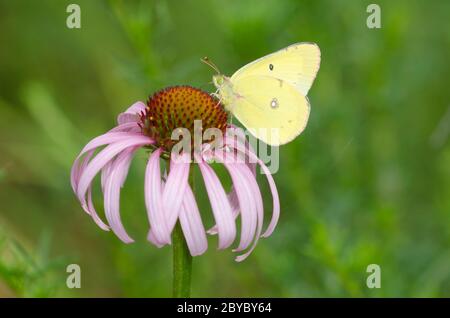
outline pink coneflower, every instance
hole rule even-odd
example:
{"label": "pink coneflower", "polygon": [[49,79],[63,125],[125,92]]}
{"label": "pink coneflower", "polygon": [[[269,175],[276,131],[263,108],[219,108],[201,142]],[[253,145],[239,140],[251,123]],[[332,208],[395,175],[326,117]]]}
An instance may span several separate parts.
{"label": "pink coneflower", "polygon": [[[228,117],[219,101],[203,91],[187,86],[179,86],[165,89],[154,94],[147,103],[137,102],[118,116],[118,125],[106,133],[91,140],[83,149],[74,162],[71,174],[72,187],[83,208],[103,230],[111,230],[125,243],[134,242],[122,225],[119,211],[120,199],[120,190],[125,181],[133,156],[138,149],[144,147],[150,151],[145,174],[144,196],[150,228],[147,239],[158,248],[171,243],[173,231],[177,222],[179,222],[191,256],[202,255],[207,249],[207,234],[218,234],[218,248],[224,249],[232,245],[237,236],[236,219],[240,217],[240,239],[234,251],[243,253],[235,258],[241,262],[251,253],[260,237],[267,237],[272,233],[279,217],[279,200],[276,186],[268,169],[256,155],[242,136],[235,138],[230,137],[229,130],[234,128],[227,124]],[[181,127],[188,130],[194,136],[194,120],[201,120],[203,129],[212,128],[219,129],[224,134],[222,146],[214,150],[209,142],[203,142],[199,153],[194,150],[177,153],[172,151],[177,141],[171,138],[173,131]],[[200,215],[193,190],[188,181],[191,164],[198,164],[212,209],[216,225],[207,232]],[[272,220],[263,234],[263,202],[256,176],[256,164],[259,164],[269,183],[273,198]],[[103,193],[106,224],[98,215],[93,205],[91,190],[94,177],[101,172],[101,185]],[[222,163],[230,174],[233,185],[228,195],[210,164],[211,160]],[[230,154],[240,154],[247,160],[228,160]],[[167,163],[161,173],[160,159],[165,159]],[[96,150],[105,147],[95,155]],[[195,158],[195,162],[191,162],[190,157]]]}

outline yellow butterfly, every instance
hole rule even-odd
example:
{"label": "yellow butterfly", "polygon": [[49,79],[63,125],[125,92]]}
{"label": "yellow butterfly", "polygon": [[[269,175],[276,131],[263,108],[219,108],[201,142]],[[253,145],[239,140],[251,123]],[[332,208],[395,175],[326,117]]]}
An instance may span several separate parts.
{"label": "yellow butterfly", "polygon": [[233,114],[255,137],[270,145],[276,146],[288,143],[296,137],[305,129],[310,114],[310,105],[306,96],[317,74],[320,64],[320,49],[315,43],[296,43],[276,52],[258,59],[246,65],[229,77],[222,75],[214,65],[206,57],[203,61],[217,70],[218,74],[213,76],[213,81],[218,90],[218,95],[225,108]]}

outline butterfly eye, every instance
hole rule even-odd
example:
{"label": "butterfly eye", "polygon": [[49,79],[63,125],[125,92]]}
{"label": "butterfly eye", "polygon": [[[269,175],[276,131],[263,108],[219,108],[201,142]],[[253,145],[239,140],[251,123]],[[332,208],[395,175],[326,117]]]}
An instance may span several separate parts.
{"label": "butterfly eye", "polygon": [[273,64],[269,64],[269,69],[272,71],[274,68]]}

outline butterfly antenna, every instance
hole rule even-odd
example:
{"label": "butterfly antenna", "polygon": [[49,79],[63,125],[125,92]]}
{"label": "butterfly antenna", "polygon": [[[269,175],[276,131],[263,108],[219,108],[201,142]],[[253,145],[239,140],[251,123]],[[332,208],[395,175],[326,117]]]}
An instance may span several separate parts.
{"label": "butterfly antenna", "polygon": [[201,62],[202,62],[209,66],[219,74],[221,74],[221,73],[217,66],[207,57],[203,57],[201,60]]}

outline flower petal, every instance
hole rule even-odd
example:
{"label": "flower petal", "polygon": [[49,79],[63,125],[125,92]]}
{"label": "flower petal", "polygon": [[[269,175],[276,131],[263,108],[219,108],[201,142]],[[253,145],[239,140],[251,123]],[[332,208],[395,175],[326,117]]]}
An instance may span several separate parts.
{"label": "flower petal", "polygon": [[170,232],[172,232],[178,218],[182,204],[185,191],[188,185],[188,180],[190,165],[189,159],[191,155],[186,153],[175,159],[171,159],[170,169],[164,189],[163,194],[163,199],[164,209],[167,219],[167,225]]}
{"label": "flower petal", "polygon": [[[71,172],[71,185],[75,193],[78,185],[79,178],[91,157],[96,148],[106,145],[125,140],[138,136],[144,136],[141,134],[120,131],[122,132],[109,132],[99,136],[90,141],[82,150],[75,160]],[[81,157],[86,154],[85,158],[80,165],[80,161]],[[154,142],[148,136],[149,144]]]}
{"label": "flower petal", "polygon": [[236,234],[236,228],[235,221],[232,214],[231,207],[224,190],[217,176],[211,167],[203,161],[201,157],[196,154],[196,161],[198,164],[204,180],[206,188],[210,201],[216,223],[218,228],[219,244],[219,249],[223,249],[229,247],[234,241]]}
{"label": "flower petal", "polygon": [[232,136],[227,136],[227,140],[229,144],[232,143],[235,145],[239,143],[247,150],[242,154],[244,154],[244,158],[243,158],[245,162],[249,167],[251,169],[252,173],[256,175],[256,162],[253,160],[249,160],[249,158],[247,154],[249,152],[255,153],[251,144],[246,138],[246,137],[242,128],[236,126],[231,124],[226,130],[226,134]]}
{"label": "flower petal", "polygon": [[162,184],[160,168],[160,156],[162,151],[161,147],[153,152],[148,161],[148,162],[145,174],[145,200],[149,221],[151,228],[151,235],[160,244],[171,244],[170,232],[167,227],[165,215],[162,198]]}
{"label": "flower petal", "polygon": [[256,155],[256,154],[247,147],[241,143],[231,140],[227,138],[224,138],[224,143],[242,153],[245,153],[251,161],[258,163],[266,176],[268,182],[270,187],[273,199],[273,208],[272,217],[270,222],[266,230],[262,235],[262,237],[267,237],[271,235],[278,221],[280,213],[280,203],[277,189],[274,181],[269,169],[267,167]]}
{"label": "flower petal", "polygon": [[118,125],[119,124],[121,124],[133,122],[137,122],[139,119],[139,113],[145,110],[146,106],[143,102],[139,101],[130,106],[125,112],[119,114],[117,118]]}
{"label": "flower petal", "polygon": [[109,226],[104,223],[98,215],[94,207],[92,199],[92,191],[91,187],[89,187],[87,197],[88,195],[88,201],[87,206],[86,208],[82,208],[89,214],[90,214],[96,224],[102,229],[106,231],[109,231]]}
{"label": "flower petal", "polygon": [[155,237],[154,232],[152,229],[150,229],[147,236],[147,240],[157,247],[160,248],[167,244],[163,243],[162,243]]}
{"label": "flower petal", "polygon": [[[239,203],[236,192],[235,188],[232,186],[230,191],[227,195],[232,211],[233,218],[235,219],[239,216],[240,210]],[[206,232],[211,235],[216,235],[218,232],[217,225],[215,225]]]}
{"label": "flower petal", "polygon": [[140,126],[139,127],[138,122],[125,122],[127,123],[120,124],[117,126],[108,131],[109,133],[114,132],[125,132],[140,133],[142,130]]}
{"label": "flower petal", "polygon": [[[245,158],[238,158],[236,153],[230,154],[225,151],[225,158],[223,161],[230,160],[226,158],[232,157],[231,158],[230,162],[235,162],[241,160],[241,162],[245,162],[255,176],[256,176],[256,163],[251,161],[246,154],[250,151],[254,153],[253,149],[250,143],[245,139],[245,135],[242,129],[237,127],[233,125],[229,125],[226,131],[228,140],[228,146],[232,145],[236,145],[237,141],[241,143],[245,150],[243,153]],[[236,193],[236,189],[232,186],[230,191],[227,196],[231,206],[235,220],[239,215],[239,202]],[[208,234],[217,234],[217,226],[215,225],[210,229],[208,230]]]}
{"label": "flower petal", "polygon": [[[239,141],[243,150],[241,156],[244,155],[244,158],[238,158],[236,153],[232,154],[224,153],[224,157],[222,160],[222,162],[239,162],[239,160],[246,163],[252,173],[256,176],[256,165],[255,161],[249,160],[247,153],[251,152],[254,153],[253,149],[249,142],[246,139],[242,129],[233,125],[229,125],[226,132],[228,136],[226,140],[227,144],[223,143],[227,146],[233,146],[230,148],[234,149]],[[231,205],[234,218],[236,219],[240,213],[239,206],[239,202],[237,196],[236,191],[234,186],[232,186],[230,191],[227,195]],[[212,228],[207,231],[207,233],[212,235],[217,234],[217,227],[215,224]]]}
{"label": "flower petal", "polygon": [[[238,200],[241,213],[241,238],[239,246],[235,251],[240,251],[246,249],[250,244],[254,238],[257,222],[257,215],[256,206],[251,187],[252,185],[239,170],[239,166],[249,169],[243,164],[232,164],[224,162],[224,164],[228,171],[232,179],[233,185],[236,190],[236,193]],[[220,160],[224,158],[217,158]]]}
{"label": "flower petal", "polygon": [[207,240],[204,226],[202,222],[200,214],[194,195],[190,186],[188,185],[184,193],[183,198],[183,203],[181,209],[179,218],[182,229],[189,249],[192,256],[202,255],[207,249]]}
{"label": "flower petal", "polygon": [[106,179],[104,186],[104,193],[105,215],[114,233],[125,243],[132,243],[134,240],[128,235],[123,226],[121,221],[119,209],[120,207],[120,189],[127,176],[132,157],[137,148],[133,147],[125,150],[117,156],[112,165],[110,165],[110,171]]}
{"label": "flower petal", "polygon": [[[83,159],[81,164],[77,163],[76,162],[72,168],[71,176],[71,180],[72,188],[76,194],[76,189],[78,185],[78,181],[81,174],[87,165],[95,150],[90,150]],[[109,227],[104,223],[98,215],[93,204],[92,199],[92,190],[90,185],[87,191],[88,195],[88,200],[87,205],[82,205],[83,210],[92,217],[96,224],[102,229],[109,232]]]}
{"label": "flower petal", "polygon": [[112,160],[104,166],[101,170],[101,187],[103,194],[105,191],[105,185],[108,178],[111,172],[111,168],[112,168],[114,164],[114,160]]}
{"label": "flower petal", "polygon": [[263,171],[266,176],[272,194],[273,200],[273,208],[272,217],[270,222],[267,228],[263,234],[262,233],[262,237],[267,237],[271,235],[277,224],[279,219],[280,213],[280,203],[278,193],[275,182],[270,171],[264,163],[263,163],[260,159],[258,163],[263,170]]}
{"label": "flower petal", "polygon": [[86,206],[86,202],[85,198],[86,192],[91,183],[98,172],[111,160],[119,153],[128,147],[139,146],[150,144],[154,141],[150,138],[142,135],[136,135],[134,136],[129,136],[126,140],[122,140],[118,142],[109,145],[104,149],[93,159],[89,163],[86,167],[81,173],[79,181],[77,185],[77,189],[76,193],[82,205],[82,206]]}
{"label": "flower petal", "polygon": [[85,153],[98,147],[133,138],[138,137],[144,137],[153,144],[153,140],[149,137],[145,136],[142,134],[128,132],[118,131],[108,132],[93,139],[84,147],[80,153],[77,158],[79,158]]}
{"label": "flower petal", "polygon": [[93,153],[94,155],[94,150],[91,150],[86,153],[81,163],[79,162],[81,158],[78,158],[75,160],[71,170],[71,185],[74,192],[76,193],[76,187],[77,189],[79,179],[81,174],[89,162],[92,157]]}
{"label": "flower petal", "polygon": [[261,193],[258,186],[255,175],[253,175],[250,167],[243,165],[239,165],[237,168],[242,174],[245,179],[247,180],[249,188],[253,195],[254,201],[256,205],[256,209],[257,227],[255,238],[251,247],[247,252],[243,254],[236,257],[235,259],[237,262],[241,262],[249,256],[256,246],[262,231],[264,214],[263,207],[263,203]]}

